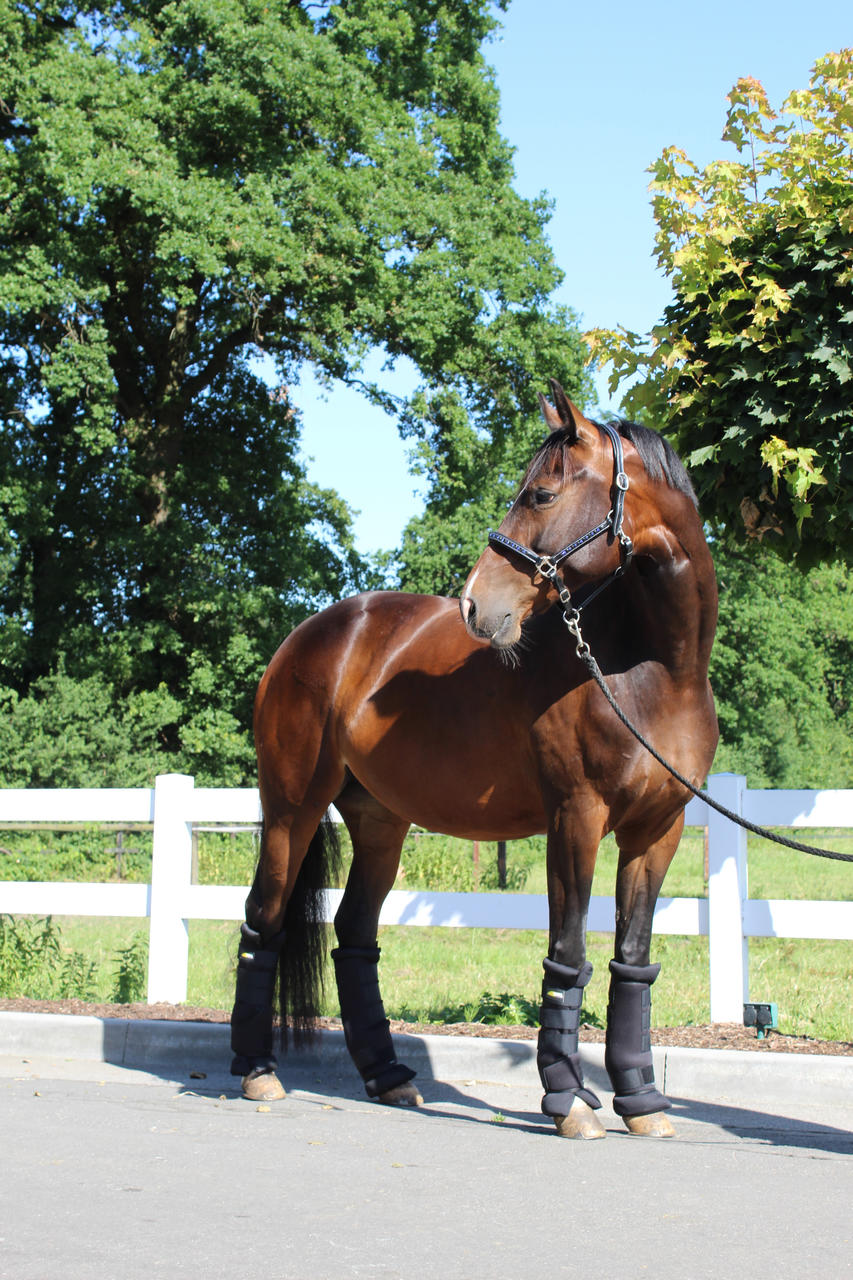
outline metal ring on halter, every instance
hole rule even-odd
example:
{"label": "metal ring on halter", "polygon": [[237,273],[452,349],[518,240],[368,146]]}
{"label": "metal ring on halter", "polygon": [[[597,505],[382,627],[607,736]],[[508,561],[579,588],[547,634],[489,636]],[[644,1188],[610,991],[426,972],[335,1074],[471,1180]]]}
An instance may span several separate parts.
{"label": "metal ring on halter", "polygon": [[556,578],[557,572],[557,564],[548,556],[541,556],[536,563],[535,568],[537,572],[547,579],[552,581]]}

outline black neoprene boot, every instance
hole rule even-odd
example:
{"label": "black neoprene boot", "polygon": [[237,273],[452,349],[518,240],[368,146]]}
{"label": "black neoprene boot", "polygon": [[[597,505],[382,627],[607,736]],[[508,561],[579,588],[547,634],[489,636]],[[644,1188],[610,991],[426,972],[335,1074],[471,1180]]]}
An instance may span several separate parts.
{"label": "black neoprene boot", "polygon": [[541,1104],[543,1113],[550,1116],[567,1116],[576,1096],[596,1110],[601,1104],[594,1093],[584,1087],[582,1067],[578,1050],[580,1013],[584,989],[592,974],[592,965],[586,961],[579,971],[545,958],[537,1055],[537,1065],[545,1093]]}
{"label": "black neoprene boot", "polygon": [[349,1052],[363,1080],[369,1098],[378,1097],[414,1078],[417,1073],[395,1059],[392,1039],[379,988],[378,969],[380,950],[379,946],[371,948],[356,948],[340,947],[332,951],[346,1044]]}
{"label": "black neoprene boot", "polygon": [[605,1065],[614,1091],[613,1108],[619,1117],[642,1116],[671,1108],[671,1103],[655,1086],[650,1037],[651,1000],[650,988],[660,972],[660,965],[632,966],[610,960],[611,979],[607,1019]]}
{"label": "black neoprene boot", "polygon": [[273,1051],[273,1008],[277,965],[285,932],[280,933],[264,947],[260,934],[244,923],[241,927],[241,936],[238,958],[235,999],[231,1019],[231,1048],[235,1055],[231,1065],[231,1074],[243,1076],[274,1072],[278,1066]]}

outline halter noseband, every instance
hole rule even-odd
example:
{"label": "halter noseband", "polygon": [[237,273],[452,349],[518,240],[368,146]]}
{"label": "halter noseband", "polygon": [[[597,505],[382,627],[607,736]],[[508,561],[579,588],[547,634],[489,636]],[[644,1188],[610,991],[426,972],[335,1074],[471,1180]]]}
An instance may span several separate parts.
{"label": "halter noseband", "polygon": [[[576,618],[585,606],[628,568],[633,554],[633,544],[622,528],[625,496],[629,486],[629,480],[624,470],[624,457],[621,436],[609,423],[600,423],[600,428],[609,436],[614,458],[613,506],[604,520],[553,555],[542,555],[497,531],[489,531],[488,540],[490,545],[512,551],[534,565],[535,570],[557,587],[568,625],[571,613]],[[620,564],[577,605],[573,603],[569,589],[558,575],[560,564],[605,533],[620,543]]]}

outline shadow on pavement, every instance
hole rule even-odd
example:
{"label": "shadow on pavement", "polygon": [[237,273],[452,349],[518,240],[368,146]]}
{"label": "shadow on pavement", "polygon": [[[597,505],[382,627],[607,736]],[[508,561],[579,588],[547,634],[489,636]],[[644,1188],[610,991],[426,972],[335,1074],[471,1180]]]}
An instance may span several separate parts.
{"label": "shadow on pavement", "polygon": [[849,1130],[754,1109],[687,1099],[673,1098],[672,1118],[675,1123],[679,1117],[711,1125],[739,1138],[762,1142],[767,1145],[790,1147],[835,1153],[853,1153],[853,1133]]}

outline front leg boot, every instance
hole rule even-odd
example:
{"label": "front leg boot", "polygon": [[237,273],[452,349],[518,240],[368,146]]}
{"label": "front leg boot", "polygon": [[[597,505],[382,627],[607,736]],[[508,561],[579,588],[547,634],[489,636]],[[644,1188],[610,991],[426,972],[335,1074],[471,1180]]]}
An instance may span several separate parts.
{"label": "front leg boot", "polygon": [[604,1136],[604,1129],[592,1112],[602,1106],[597,1096],[585,1087],[579,1051],[579,1027],[583,990],[592,976],[592,965],[586,961],[580,969],[574,969],[545,958],[537,1054],[537,1064],[544,1092],[541,1106],[543,1113],[553,1118],[561,1135],[586,1138]]}
{"label": "front leg boot", "polygon": [[673,1130],[668,1118],[662,1116],[656,1124],[640,1119],[669,1109],[673,1104],[656,1088],[650,1038],[651,1006],[650,988],[660,972],[660,965],[634,966],[610,960],[611,978],[607,1019],[605,1065],[614,1090],[613,1109],[631,1131],[656,1136],[672,1136]]}

